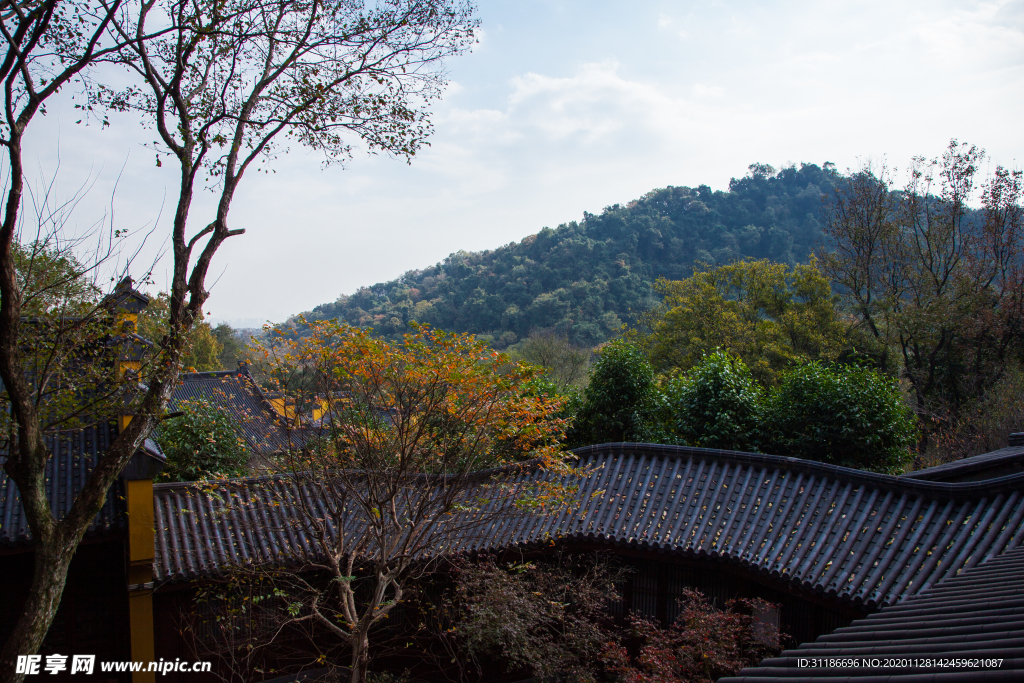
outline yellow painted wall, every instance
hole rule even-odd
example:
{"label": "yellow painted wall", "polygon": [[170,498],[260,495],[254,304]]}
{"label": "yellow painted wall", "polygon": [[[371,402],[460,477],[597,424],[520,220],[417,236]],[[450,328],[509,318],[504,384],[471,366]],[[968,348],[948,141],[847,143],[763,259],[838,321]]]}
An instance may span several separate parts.
{"label": "yellow painted wall", "polygon": [[[152,480],[131,480],[125,482],[128,519],[128,537],[129,565],[128,570],[131,655],[133,661],[149,662],[155,660],[155,652],[152,599],[153,563],[155,557],[153,484]],[[155,672],[134,672],[133,683],[155,683],[156,676]]]}

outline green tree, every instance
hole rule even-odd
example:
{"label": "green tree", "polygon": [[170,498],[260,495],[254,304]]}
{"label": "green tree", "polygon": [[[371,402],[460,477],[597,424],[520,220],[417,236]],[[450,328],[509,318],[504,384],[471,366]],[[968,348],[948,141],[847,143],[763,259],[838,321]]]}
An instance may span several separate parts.
{"label": "green tree", "polygon": [[759,415],[763,392],[742,359],[721,350],[717,350],[705,356],[685,377],[670,381],[665,392],[665,411],[670,419],[664,431],[672,435],[683,445],[745,451],[757,451],[758,441]]}
{"label": "green tree", "polygon": [[[345,160],[356,146],[411,160],[431,131],[429,102],[440,95],[446,82],[442,61],[471,48],[476,25],[471,4],[450,0],[395,0],[388,3],[221,0],[88,3],[63,0],[9,3],[0,17],[7,51],[0,70],[4,83],[0,138],[8,173],[0,229],[0,372],[12,421],[18,425],[5,451],[4,470],[17,487],[34,543],[34,577],[0,657],[0,679],[21,681],[25,675],[13,673],[16,656],[37,652],[57,611],[72,556],[118,475],[160,422],[177,382],[189,335],[209,296],[207,276],[223,243],[245,232],[229,225],[230,208],[246,173],[262,171],[291,143],[311,148],[330,161]],[[22,350],[23,298],[12,247],[24,218],[24,142],[37,113],[44,113],[51,96],[75,83],[92,89],[81,105],[87,113],[107,109],[136,112],[154,132],[159,159],[177,162],[175,203],[168,242],[172,256],[167,333],[160,341],[143,387],[133,387],[121,407],[134,416],[99,459],[66,516],[56,520],[46,492],[47,462],[51,455],[44,430],[46,416],[62,406],[42,405]],[[119,65],[138,77],[136,83],[114,74],[117,92],[95,83],[86,72],[98,60]],[[204,186],[214,191],[205,218],[192,202]]]}
{"label": "green tree", "polygon": [[914,416],[906,403],[895,380],[868,368],[849,366],[829,366],[819,362],[812,362],[786,373],[777,387],[768,394],[761,417],[761,428],[764,435],[763,450],[770,453],[818,461],[848,467],[892,474],[900,473],[911,458],[911,448],[918,436]]}
{"label": "green tree", "polygon": [[636,346],[623,340],[614,340],[601,350],[583,395],[583,401],[567,439],[572,447],[609,442],[644,442],[652,436],[652,420],[656,396],[653,370],[648,360]]}
{"label": "green tree", "polygon": [[663,304],[641,318],[646,332],[633,331],[632,336],[647,352],[657,372],[671,374],[689,371],[706,354],[719,347],[743,359],[755,377],[767,384],[774,384],[780,371],[800,361],[837,358],[846,346],[845,329],[838,315],[828,281],[820,272],[815,261],[791,268],[785,264],[757,260],[738,262],[717,268],[701,270],[685,280],[673,281],[659,279],[655,288],[664,296]]}
{"label": "green tree", "polygon": [[233,420],[208,401],[185,401],[180,406],[183,414],[165,421],[156,433],[156,439],[167,458],[167,463],[160,475],[160,481],[195,481],[202,478],[242,476],[246,474],[249,457],[244,441],[239,435]]}
{"label": "green tree", "polygon": [[27,244],[15,242],[11,246],[13,264],[19,288],[22,294],[22,314],[31,317],[51,315],[81,315],[95,307],[103,294],[89,274],[95,269],[81,263],[69,249],[62,248],[53,240],[37,240]]}
{"label": "green tree", "polygon": [[234,370],[240,361],[244,360],[246,352],[245,344],[239,336],[239,332],[226,323],[221,323],[212,329],[213,336],[220,346],[219,361],[221,369]]}

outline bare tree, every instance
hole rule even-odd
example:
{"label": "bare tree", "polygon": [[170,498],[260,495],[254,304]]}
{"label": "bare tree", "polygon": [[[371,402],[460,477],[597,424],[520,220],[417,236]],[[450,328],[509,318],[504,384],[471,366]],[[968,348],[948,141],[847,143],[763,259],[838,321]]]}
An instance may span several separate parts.
{"label": "bare tree", "polygon": [[592,352],[588,349],[580,348],[573,345],[564,334],[549,330],[534,330],[529,337],[520,344],[517,355],[526,361],[544,368],[546,376],[555,384],[559,391],[566,392],[572,387],[582,385],[586,378]]}
{"label": "bare tree", "polygon": [[832,280],[842,286],[847,305],[865,328],[883,370],[889,370],[888,351],[893,342],[888,335],[893,331],[879,319],[894,291],[892,251],[896,249],[899,232],[896,217],[898,201],[892,192],[888,166],[883,165],[877,169],[868,166],[839,180],[833,187],[833,197],[825,204],[826,231],[832,242],[819,255],[819,262]]}
{"label": "bare tree", "polygon": [[840,181],[829,206],[825,233],[834,241],[835,251],[820,254],[824,268],[837,285],[867,338],[892,372],[899,372],[909,383],[925,437],[920,448],[925,448],[936,417],[943,423],[955,420],[966,406],[983,398],[1004,375],[1024,342],[1024,270],[1019,255],[1024,244],[1024,213],[1020,204],[1024,191],[1021,172],[999,168],[980,188],[981,211],[972,211],[969,204],[976,198],[978,168],[985,151],[953,140],[941,159],[914,158],[903,191],[893,192],[886,168],[877,176],[868,169]]}
{"label": "bare tree", "polygon": [[[14,655],[36,652],[57,610],[71,557],[117,476],[161,418],[176,382],[188,335],[207,299],[206,278],[216,252],[224,241],[245,231],[228,227],[228,213],[241,179],[252,166],[269,163],[282,148],[279,138],[322,151],[330,161],[349,156],[353,139],[362,141],[369,149],[410,159],[430,133],[427,104],[444,87],[443,59],[468,49],[473,40],[472,6],[451,0],[396,0],[370,4],[348,1],[180,0],[100,0],[96,3],[55,0],[19,3],[13,0],[1,5],[7,52],[0,68],[5,88],[3,138],[11,174],[0,235],[0,376],[7,390],[14,430],[4,469],[18,486],[35,543],[35,574],[15,630],[0,654],[0,680],[21,680],[13,671]],[[159,343],[145,386],[131,406],[134,417],[102,457],[66,517],[54,519],[45,494],[45,464],[48,458],[40,406],[23,354],[23,298],[15,266],[15,240],[23,189],[22,141],[30,123],[51,96],[99,61],[114,61],[138,74],[142,84],[119,92],[97,84],[85,106],[137,112],[158,132],[157,151],[176,159],[181,173],[171,232],[173,266],[168,333]],[[210,187],[217,195],[215,214],[192,230],[189,216],[197,188]]]}

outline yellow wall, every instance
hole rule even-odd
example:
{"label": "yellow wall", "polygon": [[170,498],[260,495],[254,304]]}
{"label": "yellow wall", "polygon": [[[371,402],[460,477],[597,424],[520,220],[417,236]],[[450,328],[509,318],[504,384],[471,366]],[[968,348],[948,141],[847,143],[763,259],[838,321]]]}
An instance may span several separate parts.
{"label": "yellow wall", "polygon": [[124,310],[120,310],[117,316],[117,320],[120,325],[119,326],[123,328],[123,324],[127,322],[131,324],[129,331],[132,333],[137,333],[138,314]]}
{"label": "yellow wall", "polygon": [[293,399],[289,399],[280,397],[277,397],[268,399],[277,413],[289,421],[294,420],[297,414]]}
{"label": "yellow wall", "polygon": [[[155,651],[152,602],[153,562],[155,557],[153,484],[152,480],[130,480],[125,482],[128,520],[129,565],[128,569],[131,657],[133,661],[146,662],[155,661]],[[132,677],[133,683],[155,683],[156,675],[152,672],[135,672]]]}

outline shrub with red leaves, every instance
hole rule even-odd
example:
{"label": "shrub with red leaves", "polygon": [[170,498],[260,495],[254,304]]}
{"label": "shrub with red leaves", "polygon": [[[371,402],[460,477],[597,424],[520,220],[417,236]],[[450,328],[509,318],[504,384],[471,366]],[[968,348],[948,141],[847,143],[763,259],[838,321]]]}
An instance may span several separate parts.
{"label": "shrub with red leaves", "polygon": [[606,670],[617,675],[620,683],[700,683],[714,681],[723,676],[732,674],[779,651],[780,635],[773,619],[766,618],[776,610],[775,606],[760,599],[730,600],[725,610],[717,609],[699,592],[687,588],[682,599],[683,611],[670,627],[664,628],[651,621],[635,615],[629,617],[630,638],[623,644],[615,641],[607,643],[601,654]]}

